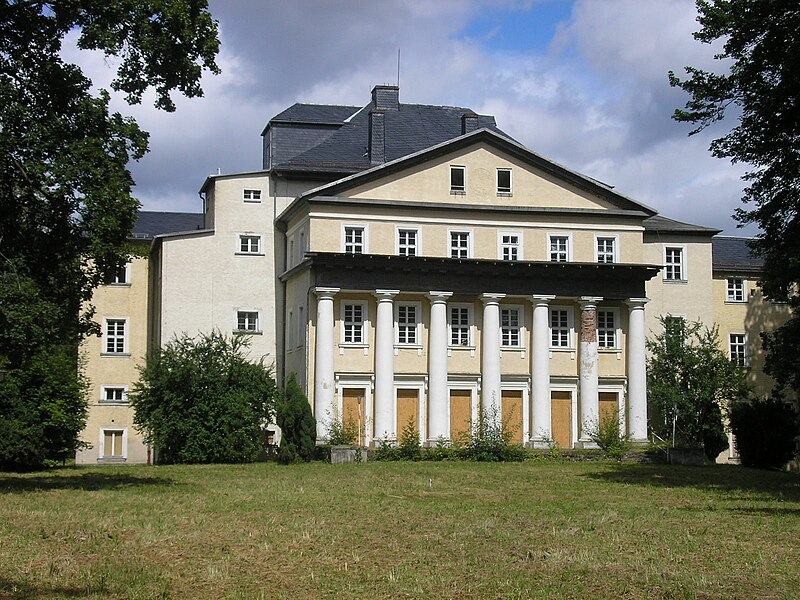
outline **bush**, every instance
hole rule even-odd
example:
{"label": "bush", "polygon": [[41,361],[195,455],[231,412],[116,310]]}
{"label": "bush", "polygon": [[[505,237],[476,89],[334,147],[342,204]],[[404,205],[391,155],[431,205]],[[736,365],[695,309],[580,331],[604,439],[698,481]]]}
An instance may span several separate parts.
{"label": "bush", "polygon": [[351,420],[343,422],[333,418],[329,429],[328,444],[332,446],[341,445],[354,445],[357,443],[359,434],[358,425]]}
{"label": "bush", "polygon": [[619,411],[614,411],[601,416],[598,421],[586,423],[584,427],[587,435],[592,442],[596,443],[606,457],[616,460],[621,461],[630,446],[629,435],[623,434],[621,425],[622,417]]}
{"label": "bush", "polygon": [[297,382],[294,374],[290,374],[277,408],[277,423],[282,432],[281,443],[278,455],[278,461],[282,464],[289,464],[301,461],[309,462],[314,458],[316,446],[316,421],[313,416],[309,402]]}
{"label": "bush", "polygon": [[730,412],[730,423],[735,439],[736,448],[743,465],[760,468],[779,469],[796,455],[796,438],[798,434],[798,416],[794,407],[779,398],[773,398],[734,405]]}
{"label": "bush", "polygon": [[458,448],[458,454],[462,459],[486,462],[522,461],[528,455],[522,446],[509,444],[513,432],[509,430],[507,424],[500,419],[499,412],[496,408],[480,410],[477,422],[472,426],[470,438],[463,447]]}

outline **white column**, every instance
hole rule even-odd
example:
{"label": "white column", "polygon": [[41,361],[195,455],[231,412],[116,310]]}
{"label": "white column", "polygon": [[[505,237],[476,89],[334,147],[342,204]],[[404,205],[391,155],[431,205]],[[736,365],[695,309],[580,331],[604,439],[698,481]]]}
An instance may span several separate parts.
{"label": "white column", "polygon": [[374,411],[374,440],[378,441],[391,435],[395,429],[393,421],[394,389],[394,329],[393,298],[400,290],[376,290],[377,306],[375,345],[375,388]]}
{"label": "white column", "polygon": [[483,314],[481,358],[481,409],[501,419],[501,389],[500,354],[501,341],[499,300],[504,298],[505,294],[486,293],[480,297],[484,304]]}
{"label": "white column", "polygon": [[549,303],[555,296],[534,295],[532,299],[534,307],[533,311],[532,356],[531,366],[532,372],[532,394],[533,426],[531,437],[535,447],[547,447],[547,443],[551,438],[551,407],[550,374]]}
{"label": "white column", "polygon": [[447,300],[453,292],[432,291],[427,295],[431,302],[431,316],[428,345],[429,361],[428,410],[429,417],[428,426],[428,443],[434,443],[440,439],[449,439],[448,396],[447,349],[448,345],[447,332]]}
{"label": "white column", "polygon": [[585,444],[591,442],[586,434],[586,425],[591,424],[597,424],[599,417],[598,385],[599,369],[599,362],[597,342],[597,303],[603,298],[593,297],[580,297],[581,314],[580,318],[579,377],[580,389],[579,389],[581,424],[580,422],[581,434],[580,441]]}
{"label": "white column", "polygon": [[646,379],[645,304],[649,302],[647,298],[631,298],[626,302],[629,307],[629,316],[627,342],[628,392],[628,414],[627,431],[635,442],[647,442],[647,398]]}
{"label": "white column", "polygon": [[314,406],[314,411],[317,425],[317,440],[322,440],[328,436],[330,423],[334,416],[334,318],[333,299],[339,288],[316,287],[314,291],[317,297],[317,310],[315,336]]}

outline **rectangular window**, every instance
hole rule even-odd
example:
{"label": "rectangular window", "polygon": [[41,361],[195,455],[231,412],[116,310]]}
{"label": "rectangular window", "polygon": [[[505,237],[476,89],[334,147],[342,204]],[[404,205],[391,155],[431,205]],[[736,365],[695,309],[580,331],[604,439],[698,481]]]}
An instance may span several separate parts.
{"label": "rectangular window", "polygon": [[304,307],[300,306],[298,309],[298,326],[297,347],[301,347],[304,346],[306,335],[306,324],[304,314]]}
{"label": "rectangular window", "polygon": [[101,402],[115,404],[127,403],[127,390],[125,386],[102,386]]}
{"label": "rectangular window", "polygon": [[512,347],[517,348],[521,346],[521,338],[520,331],[521,327],[520,308],[501,308],[500,314],[501,326],[501,345],[504,347]]}
{"label": "rectangular window", "polygon": [[499,168],[497,171],[497,194],[512,194],[512,186],[511,169]]}
{"label": "rectangular window", "polygon": [[103,447],[102,458],[125,458],[124,445],[124,430],[120,429],[103,429]]}
{"label": "rectangular window", "polygon": [[261,251],[260,246],[261,237],[257,235],[239,235],[239,252],[243,254],[260,254]]}
{"label": "rectangular window", "polygon": [[745,283],[743,279],[739,278],[727,278],[727,302],[745,302]]}
{"label": "rectangular window", "polygon": [[569,236],[555,235],[549,235],[549,260],[553,262],[569,262]]}
{"label": "rectangular window", "polygon": [[598,263],[612,263],[616,262],[616,238],[612,237],[596,237],[596,258]]}
{"label": "rectangular window", "polygon": [[500,259],[506,261],[513,261],[520,260],[521,254],[521,237],[519,233],[505,232],[500,232]]}
{"label": "rectangular window", "polygon": [[344,226],[344,252],[348,254],[363,254],[365,246],[365,227]]}
{"label": "rectangular window", "polygon": [[398,334],[397,341],[399,345],[414,345],[418,344],[418,310],[417,305],[399,304],[397,310],[397,330]]}
{"label": "rectangular window", "polygon": [[451,258],[469,258],[470,254],[470,236],[469,232],[457,231],[450,231],[450,252]]}
{"label": "rectangular window", "polygon": [[665,247],[665,279],[672,281],[682,281],[686,279],[686,275],[684,265],[684,251],[683,247]]}
{"label": "rectangular window", "polygon": [[571,328],[570,326],[569,311],[565,309],[550,309],[550,318],[551,340],[550,344],[552,348],[571,348],[570,338]]}
{"label": "rectangular window", "polygon": [[465,176],[466,168],[463,166],[450,166],[450,189],[451,193],[460,194],[465,194]]}
{"label": "rectangular window", "polygon": [[261,330],[259,328],[258,311],[237,311],[237,322],[236,327],[237,331],[246,332],[256,332]]}
{"label": "rectangular window", "polygon": [[740,367],[747,367],[746,344],[746,338],[745,334],[730,334],[729,337],[730,359],[733,364]]}
{"label": "rectangular window", "polygon": [[364,303],[343,303],[343,343],[348,344],[365,344],[364,327],[366,307]]}
{"label": "rectangular window", "polygon": [[617,325],[614,311],[606,310],[597,310],[597,332],[598,348],[614,349],[617,348]]}
{"label": "rectangular window", "polygon": [[468,347],[472,346],[471,337],[471,315],[470,307],[466,306],[455,306],[450,308],[450,320],[451,336],[450,345],[459,347]]}
{"label": "rectangular window", "polygon": [[129,262],[116,269],[115,269],[108,279],[107,282],[108,285],[124,285],[130,283],[129,274],[130,263]]}
{"label": "rectangular window", "polygon": [[397,250],[399,256],[418,256],[418,231],[415,229],[398,229],[398,242]]}
{"label": "rectangular window", "polygon": [[243,189],[243,200],[246,202],[261,202],[261,189]]}
{"label": "rectangular window", "polygon": [[105,353],[125,353],[125,339],[126,321],[123,319],[107,319],[106,326]]}

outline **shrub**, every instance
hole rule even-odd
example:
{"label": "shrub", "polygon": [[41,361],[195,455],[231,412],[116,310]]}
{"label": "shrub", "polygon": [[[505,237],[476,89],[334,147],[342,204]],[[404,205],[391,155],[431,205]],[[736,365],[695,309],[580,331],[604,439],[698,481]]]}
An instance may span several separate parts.
{"label": "shrub", "polygon": [[622,416],[619,411],[613,411],[602,415],[598,420],[584,424],[584,428],[588,437],[592,442],[596,443],[606,457],[616,460],[621,461],[630,446],[629,435],[622,432]]}
{"label": "shrub", "polygon": [[297,382],[294,374],[291,374],[288,379],[277,408],[277,423],[282,432],[281,445],[278,455],[278,461],[282,464],[289,464],[301,461],[310,462],[315,455],[316,439],[316,422],[313,416],[309,402]]}
{"label": "shrub", "polygon": [[730,411],[730,424],[735,437],[735,444],[742,464],[746,466],[775,469],[780,468],[796,455],[796,438],[798,434],[798,416],[794,407],[779,398],[772,398],[745,403],[736,403]]}
{"label": "shrub", "polygon": [[400,460],[420,460],[422,455],[422,451],[419,438],[419,433],[416,427],[415,421],[412,415],[406,424],[403,428],[399,437],[398,452]]}
{"label": "shrub", "polygon": [[479,413],[477,422],[472,426],[470,438],[463,447],[458,448],[458,454],[462,459],[486,462],[521,461],[528,455],[522,446],[509,444],[513,433],[499,416],[499,411],[493,407],[488,409],[482,409]]}
{"label": "shrub", "polygon": [[339,445],[356,445],[359,434],[358,425],[351,420],[348,420],[343,422],[337,419],[333,419],[329,429],[328,444],[332,446]]}

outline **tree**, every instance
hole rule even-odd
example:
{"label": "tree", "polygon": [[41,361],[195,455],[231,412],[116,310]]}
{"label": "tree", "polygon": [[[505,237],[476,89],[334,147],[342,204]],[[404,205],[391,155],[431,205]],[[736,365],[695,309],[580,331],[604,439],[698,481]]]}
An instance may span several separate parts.
{"label": "tree", "polygon": [[228,339],[217,330],[193,338],[183,334],[149,356],[131,395],[135,423],[143,432],[148,442],[154,445],[159,463],[241,463],[256,460],[265,449],[265,426],[273,419],[276,387],[271,371],[262,360],[252,363],[245,357],[250,338],[238,335]]}
{"label": "tree", "polygon": [[[175,89],[190,97],[202,94],[199,82],[203,69],[219,72],[214,60],[218,47],[217,28],[207,10],[205,0],[0,0],[0,285],[3,291],[3,318],[18,318],[29,310],[38,316],[36,327],[49,333],[23,343],[7,335],[0,335],[0,378],[36,385],[34,362],[54,353],[70,358],[77,373],[77,347],[82,336],[100,331],[88,306],[94,288],[125,263],[132,251],[125,245],[135,220],[139,203],[131,196],[132,178],[126,167],[129,160],[142,158],[147,149],[147,134],[131,119],[109,111],[109,92],[91,93],[91,82],[77,66],[63,61],[60,51],[66,34],[77,31],[78,46],[120,58],[113,89],[123,92],[129,102],[139,102],[149,86],[156,89],[156,107],[174,110],[170,94]],[[29,405],[31,389],[20,389],[16,396],[8,385],[0,409],[0,430],[26,419],[25,431],[36,426],[40,407]],[[76,439],[84,420],[79,418],[70,425],[78,431],[63,431],[63,439]],[[70,409],[77,418],[86,410],[77,405]]]}
{"label": "tree", "polygon": [[704,448],[709,459],[715,458],[727,445],[722,418],[728,406],[733,402],[747,397],[748,393],[743,370],[731,363],[720,348],[717,328],[710,329],[697,322],[689,323],[678,317],[661,318],[663,332],[647,340],[649,355],[647,366],[648,401],[651,406],[651,427],[660,435],[671,438],[678,444]]}
{"label": "tree", "polygon": [[[678,121],[697,124],[690,136],[721,120],[733,109],[739,123],[728,132],[711,143],[710,150],[714,156],[748,164],[752,167],[743,177],[748,183],[742,199],[746,206],[738,208],[735,216],[742,224],[755,223],[761,229],[751,247],[765,262],[761,285],[767,298],[784,300],[800,279],[800,109],[800,4],[778,0],[697,0],[700,28],[693,36],[705,44],[723,39],[723,50],[715,56],[728,70],[723,75],[686,66],[687,80],[669,72],[670,84],[679,87],[691,95],[684,109],[677,109],[673,116]],[[791,301],[793,319],[771,335],[766,335],[766,372],[778,375],[778,388],[792,386],[794,390],[800,389],[800,364],[796,361],[794,349],[800,346],[800,301],[795,294]]]}
{"label": "tree", "polygon": [[730,413],[731,429],[735,436],[735,443],[742,464],[746,466],[775,469],[780,468],[793,458],[796,453],[796,438],[798,431],[798,415],[794,407],[778,397],[758,401],[734,404]]}
{"label": "tree", "polygon": [[309,402],[296,380],[295,375],[291,374],[288,379],[277,409],[277,423],[281,430],[281,443],[279,453],[280,462],[286,464],[297,462],[301,460],[308,462],[313,459],[316,445],[316,420],[312,414]]}

